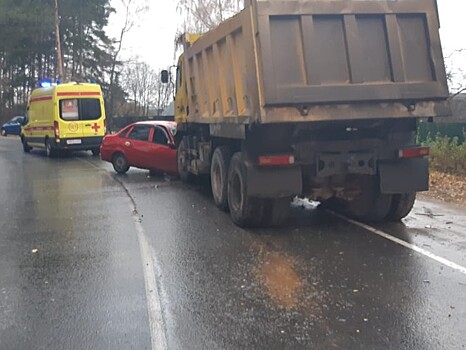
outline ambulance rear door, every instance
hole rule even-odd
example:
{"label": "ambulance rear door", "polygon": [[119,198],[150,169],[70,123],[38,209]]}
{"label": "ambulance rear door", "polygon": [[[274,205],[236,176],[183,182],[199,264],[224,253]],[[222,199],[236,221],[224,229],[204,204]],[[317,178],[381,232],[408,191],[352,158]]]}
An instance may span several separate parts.
{"label": "ambulance rear door", "polygon": [[68,140],[66,141],[68,145],[77,144],[81,144],[84,135],[83,130],[83,124],[80,120],[79,106],[79,102],[77,98],[65,98],[59,100],[59,120],[60,138]]}

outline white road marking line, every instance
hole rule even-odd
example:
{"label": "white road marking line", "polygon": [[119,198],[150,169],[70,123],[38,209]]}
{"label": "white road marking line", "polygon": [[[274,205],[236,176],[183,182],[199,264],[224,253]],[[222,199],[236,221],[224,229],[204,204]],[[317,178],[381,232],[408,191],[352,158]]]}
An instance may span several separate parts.
{"label": "white road marking line", "polygon": [[149,320],[150,325],[151,341],[152,350],[165,350],[168,348],[166,338],[162,308],[160,299],[159,288],[156,278],[156,269],[159,265],[155,257],[146,238],[144,230],[140,222],[140,218],[135,210],[132,207],[133,213],[133,218],[134,220],[138,238],[143,266]]}
{"label": "white road marking line", "polygon": [[425,256],[466,275],[466,268],[448,260],[442,257],[436,255],[424,249],[384,232],[366,224],[353,220],[342,215],[329,210],[326,210],[330,213],[335,216],[352,224],[360,227],[393,242],[412,250]]}
{"label": "white road marking line", "polygon": [[[123,188],[131,201],[130,208],[136,229],[142,262],[148,312],[151,338],[151,350],[164,350],[168,349],[165,330],[164,323],[160,292],[156,277],[156,272],[160,270],[158,262],[155,254],[152,250],[146,238],[145,232],[141,224],[139,214],[138,216],[136,205],[133,198],[124,184],[121,181],[117,180]],[[106,170],[99,167],[95,164],[87,160],[75,157],[80,161],[89,165],[99,170]]]}

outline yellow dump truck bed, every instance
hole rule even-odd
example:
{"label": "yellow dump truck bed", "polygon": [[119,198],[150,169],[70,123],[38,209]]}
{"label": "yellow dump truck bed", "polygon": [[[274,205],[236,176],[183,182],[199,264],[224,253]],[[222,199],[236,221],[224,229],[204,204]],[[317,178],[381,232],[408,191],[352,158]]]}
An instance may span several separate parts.
{"label": "yellow dump truck bed", "polygon": [[185,49],[184,58],[189,111],[188,121],[198,123],[269,123],[323,121],[349,119],[430,117],[448,115],[448,90],[439,34],[439,22],[435,0],[408,0],[390,1],[368,0],[318,1],[310,0],[287,1],[267,0],[251,0],[242,12],[218,26]]}

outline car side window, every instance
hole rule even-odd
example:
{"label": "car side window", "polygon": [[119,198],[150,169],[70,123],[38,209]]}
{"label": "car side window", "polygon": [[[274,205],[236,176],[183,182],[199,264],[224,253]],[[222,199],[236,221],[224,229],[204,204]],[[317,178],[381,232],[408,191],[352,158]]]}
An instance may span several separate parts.
{"label": "car side window", "polygon": [[150,126],[146,125],[136,125],[133,129],[128,136],[129,139],[144,141],[148,141],[151,128]]}
{"label": "car side window", "polygon": [[167,145],[169,141],[168,135],[167,134],[165,130],[164,130],[160,127],[155,127],[153,139],[153,143],[163,145]]}

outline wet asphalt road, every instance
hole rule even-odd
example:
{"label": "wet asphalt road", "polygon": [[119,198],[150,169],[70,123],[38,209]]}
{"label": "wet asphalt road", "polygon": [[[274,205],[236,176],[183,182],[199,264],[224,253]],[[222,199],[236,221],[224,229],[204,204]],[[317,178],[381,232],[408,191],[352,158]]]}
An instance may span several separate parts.
{"label": "wet asphalt road", "polygon": [[[125,176],[115,176],[110,165],[84,152],[60,159],[47,159],[41,151],[23,154],[17,138],[0,138],[0,349],[370,349],[466,349],[466,274],[421,254],[302,202],[295,203],[289,226],[278,229],[243,230],[234,226],[227,215],[216,209],[205,186],[190,187],[164,177],[149,177],[146,171],[132,170]],[[403,223],[377,226],[380,230],[466,268],[466,211],[420,199],[412,214]]]}

